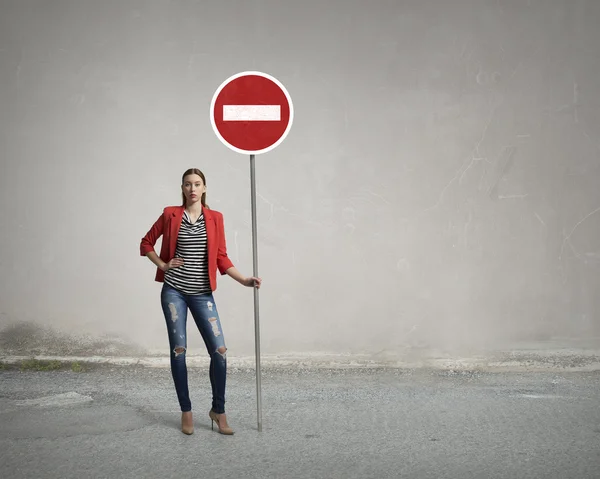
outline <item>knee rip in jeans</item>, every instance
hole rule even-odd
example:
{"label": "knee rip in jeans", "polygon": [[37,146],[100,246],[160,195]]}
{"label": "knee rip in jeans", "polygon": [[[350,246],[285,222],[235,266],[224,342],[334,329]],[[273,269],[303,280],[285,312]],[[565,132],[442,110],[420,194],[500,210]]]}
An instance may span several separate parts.
{"label": "knee rip in jeans", "polygon": [[174,348],[175,357],[177,357],[184,354],[186,352],[186,348],[184,347],[179,346],[179,347]]}
{"label": "knee rip in jeans", "polygon": [[226,354],[227,348],[223,346],[222,346],[218,348],[216,352],[221,355],[224,360],[226,358]]}

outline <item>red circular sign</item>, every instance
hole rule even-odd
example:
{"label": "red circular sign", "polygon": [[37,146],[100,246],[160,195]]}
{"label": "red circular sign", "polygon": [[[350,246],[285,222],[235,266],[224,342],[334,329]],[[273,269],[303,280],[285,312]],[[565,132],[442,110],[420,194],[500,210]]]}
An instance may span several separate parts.
{"label": "red circular sign", "polygon": [[223,82],[216,91],[211,102],[210,113],[211,124],[218,138],[228,147],[234,151],[247,154],[259,154],[272,150],[284,140],[290,130],[293,120],[293,105],[291,99],[285,87],[275,78],[264,73],[253,71],[247,71],[232,76]]}

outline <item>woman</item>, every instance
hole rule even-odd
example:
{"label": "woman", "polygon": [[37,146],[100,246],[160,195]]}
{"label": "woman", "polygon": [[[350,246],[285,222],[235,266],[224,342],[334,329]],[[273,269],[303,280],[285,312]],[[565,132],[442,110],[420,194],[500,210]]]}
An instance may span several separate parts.
{"label": "woman", "polygon": [[[219,316],[212,293],[216,288],[216,271],[230,276],[244,286],[260,288],[261,278],[243,276],[233,265],[227,254],[222,213],[209,209],[206,203],[206,182],[204,174],[196,168],[185,171],[182,177],[182,205],[166,207],[161,215],[141,241],[140,250],[142,256],[147,256],[157,267],[155,280],[163,283],[161,301],[169,338],[171,370],[182,414],[182,433],[191,435],[194,431],[191,402],[189,396],[185,355],[187,347],[186,324],[188,307],[201,334],[211,359],[209,373],[212,390],[212,407],[209,413],[212,428],[216,422],[220,433],[230,435],[234,432],[228,425],[224,409],[226,377],[226,348]],[[155,254],[154,246],[161,234],[163,238],[160,255]]]}

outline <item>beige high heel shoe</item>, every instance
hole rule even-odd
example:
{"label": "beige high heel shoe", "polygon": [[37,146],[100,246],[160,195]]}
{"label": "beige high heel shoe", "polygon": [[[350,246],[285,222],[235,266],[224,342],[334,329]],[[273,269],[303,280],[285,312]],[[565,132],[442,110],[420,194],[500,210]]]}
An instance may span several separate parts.
{"label": "beige high heel shoe", "polygon": [[[209,412],[209,416],[211,420],[211,430],[214,430],[214,424],[216,421],[218,428],[218,432],[225,435],[232,435],[235,433],[234,432],[229,426],[225,424],[221,425],[219,421],[221,415],[216,413],[211,409]],[[226,418],[225,421],[226,423]]]}
{"label": "beige high heel shoe", "polygon": [[[194,431],[193,418],[191,411],[187,412],[182,412],[181,423],[181,429],[184,434],[189,435],[193,434]],[[189,419],[187,421],[185,420],[186,416],[187,413],[189,415]]]}

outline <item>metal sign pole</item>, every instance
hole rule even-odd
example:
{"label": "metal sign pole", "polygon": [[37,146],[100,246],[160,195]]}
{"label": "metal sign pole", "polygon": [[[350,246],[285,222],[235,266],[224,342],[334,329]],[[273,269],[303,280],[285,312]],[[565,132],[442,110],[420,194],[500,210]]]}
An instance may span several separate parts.
{"label": "metal sign pole", "polygon": [[[262,432],[262,416],[261,393],[260,347],[259,309],[258,288],[254,287],[254,306],[255,328],[255,345],[256,367],[257,408],[258,431]],[[257,242],[256,200],[255,173],[255,155],[251,153],[250,158],[251,196],[252,235],[253,247],[253,276],[258,278]]]}

